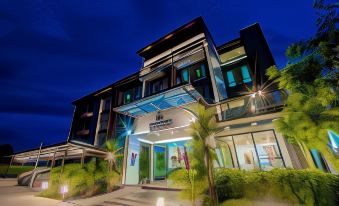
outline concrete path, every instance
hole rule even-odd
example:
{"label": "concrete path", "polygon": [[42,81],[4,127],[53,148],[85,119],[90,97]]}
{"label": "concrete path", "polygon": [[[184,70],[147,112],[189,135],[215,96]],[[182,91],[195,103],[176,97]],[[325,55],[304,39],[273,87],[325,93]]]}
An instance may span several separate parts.
{"label": "concrete path", "polygon": [[179,192],[173,191],[145,190],[138,186],[125,186],[124,188],[114,192],[83,199],[71,200],[64,202],[47,198],[37,197],[38,192],[33,191],[27,187],[23,186],[16,186],[16,179],[0,179],[0,205],[3,206],[147,206],[185,206],[191,205],[188,201],[184,201],[179,198]]}
{"label": "concrete path", "polygon": [[70,201],[70,202],[80,206],[188,206],[192,204],[187,201],[181,200],[179,196],[179,192],[175,191],[171,191],[151,190],[142,189],[138,186],[125,186],[124,188],[114,192],[89,198]]}
{"label": "concrete path", "polygon": [[73,204],[46,198],[38,197],[34,196],[38,194],[38,193],[33,191],[27,187],[23,186],[17,186],[17,180],[15,179],[2,179],[1,177],[0,182],[0,205],[3,206],[69,206],[73,205],[74,206]]}

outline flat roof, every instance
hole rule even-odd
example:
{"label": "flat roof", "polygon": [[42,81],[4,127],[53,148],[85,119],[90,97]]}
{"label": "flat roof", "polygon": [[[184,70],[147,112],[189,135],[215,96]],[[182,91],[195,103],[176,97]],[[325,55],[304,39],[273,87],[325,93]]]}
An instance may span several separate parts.
{"label": "flat roof", "polygon": [[145,58],[146,59],[148,59],[169,49],[176,45],[185,41],[201,33],[205,32],[206,28],[206,26],[202,17],[201,16],[197,18],[196,18],[184,25],[178,28],[159,39],[150,44],[147,45],[143,48],[138,51],[137,52],[138,55]]}

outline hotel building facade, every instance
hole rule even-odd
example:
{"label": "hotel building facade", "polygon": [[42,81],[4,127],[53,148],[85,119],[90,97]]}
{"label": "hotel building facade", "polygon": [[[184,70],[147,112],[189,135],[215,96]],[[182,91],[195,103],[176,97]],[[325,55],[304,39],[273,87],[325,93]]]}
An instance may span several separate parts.
{"label": "hotel building facade", "polygon": [[[241,29],[239,37],[220,46],[216,45],[203,20],[200,16],[142,49],[136,53],[143,59],[143,66],[135,73],[73,102],[75,109],[68,139],[66,143],[55,147],[63,147],[67,150],[80,151],[81,155],[75,152],[73,156],[64,155],[59,149],[47,151],[49,147],[44,148],[46,152],[42,152],[40,158],[76,158],[86,156],[101,156],[105,153],[100,149],[108,139],[116,138],[120,146],[124,146],[123,171],[122,184],[138,184],[144,180],[157,181],[164,181],[172,170],[185,166],[183,157],[187,149],[187,142],[192,140],[189,127],[190,123],[195,120],[194,109],[197,104],[202,104],[208,107],[215,107],[216,112],[215,116],[218,126],[223,129],[214,137],[216,145],[215,149],[218,159],[215,163],[215,167],[236,168],[247,170],[259,169],[266,170],[285,167],[299,169],[307,166],[299,148],[286,142],[285,138],[276,130],[273,123],[275,119],[279,118],[287,95],[284,90],[279,90],[275,84],[267,79],[265,72],[271,66],[275,65],[274,59],[260,27],[257,23]],[[17,154],[17,161],[24,161],[26,153]]]}

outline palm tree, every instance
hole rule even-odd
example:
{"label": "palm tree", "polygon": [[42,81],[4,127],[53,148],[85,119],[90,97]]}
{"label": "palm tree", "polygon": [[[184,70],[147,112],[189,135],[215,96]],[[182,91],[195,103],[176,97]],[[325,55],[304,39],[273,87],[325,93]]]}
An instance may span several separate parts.
{"label": "palm tree", "polygon": [[113,171],[120,175],[120,172],[118,171],[117,164],[117,158],[121,157],[124,155],[119,153],[123,148],[124,147],[119,147],[118,141],[115,139],[111,139],[107,141],[106,141],[104,145],[104,149],[108,152],[107,153],[105,160],[109,161],[108,162],[108,172],[110,173]]}
{"label": "palm tree", "polygon": [[214,108],[207,109],[202,105],[198,104],[198,105],[194,112],[196,116],[196,120],[190,124],[191,134],[195,142],[196,141],[200,141],[203,145],[203,151],[202,151],[207,172],[208,182],[209,186],[209,190],[210,204],[213,206],[217,205],[217,197],[214,179],[213,166],[213,161],[215,158],[215,152],[213,144],[214,140],[214,136],[219,129],[218,128],[216,122],[215,112]]}

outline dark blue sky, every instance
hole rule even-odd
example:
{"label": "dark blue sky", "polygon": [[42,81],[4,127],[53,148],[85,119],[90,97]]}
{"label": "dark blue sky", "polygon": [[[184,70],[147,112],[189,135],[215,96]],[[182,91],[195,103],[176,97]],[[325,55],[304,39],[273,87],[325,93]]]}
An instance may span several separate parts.
{"label": "dark blue sky", "polygon": [[1,0],[0,6],[0,144],[11,143],[16,151],[38,147],[41,140],[46,144],[56,143],[67,139],[69,129],[73,111],[72,101],[91,92],[96,90],[140,69],[142,60],[136,55],[136,51],[178,27],[199,16],[203,16],[210,31],[215,41],[218,45],[237,37],[240,29],[255,22],[260,23],[277,63],[281,68],[285,63],[284,51],[290,43],[310,37],[315,31],[315,12],[312,7],[312,0],[288,0],[280,1],[268,0],[262,1],[244,0],[220,1],[212,0],[204,1],[192,0],[150,1],[146,0],[124,1],[109,0],[105,1],[65,0],[61,1],[37,0]]}

